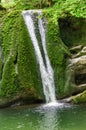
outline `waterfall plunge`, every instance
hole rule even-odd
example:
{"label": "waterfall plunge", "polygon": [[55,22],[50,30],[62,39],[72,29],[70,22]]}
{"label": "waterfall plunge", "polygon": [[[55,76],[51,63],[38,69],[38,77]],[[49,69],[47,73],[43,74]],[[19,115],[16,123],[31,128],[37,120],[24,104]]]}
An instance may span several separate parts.
{"label": "waterfall plunge", "polygon": [[[35,52],[38,64],[39,64],[39,68],[41,76],[43,88],[44,93],[45,97],[47,103],[54,102],[56,102],[55,92],[54,79],[54,75],[53,70],[51,66],[49,58],[47,53],[46,46],[45,31],[46,31],[45,28],[43,20],[40,18],[36,18],[36,15],[35,15],[36,13],[38,17],[41,13],[41,11],[30,10],[28,11],[23,11],[23,17],[28,30],[29,34],[31,38],[32,42]],[[34,23],[33,18],[34,16],[37,20],[38,24],[37,22],[38,26],[40,35],[43,52],[44,52],[45,62],[44,62],[41,51],[40,50],[40,49],[37,37],[36,36],[35,26]]]}

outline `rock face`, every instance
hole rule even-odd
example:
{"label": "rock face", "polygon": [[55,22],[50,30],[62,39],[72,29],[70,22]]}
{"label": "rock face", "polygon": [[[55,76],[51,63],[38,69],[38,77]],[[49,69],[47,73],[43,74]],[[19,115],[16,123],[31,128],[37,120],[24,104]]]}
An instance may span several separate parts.
{"label": "rock face", "polygon": [[[86,90],[86,46],[78,45],[80,46],[76,46],[70,49],[70,50],[72,54],[72,56],[70,60],[69,58],[70,64],[68,65],[70,70],[71,70],[71,72],[74,77],[74,82],[73,82],[75,85],[76,86],[74,90],[73,88],[73,93],[71,93],[75,95],[82,92]],[[85,93],[81,94],[80,94],[77,96],[75,96],[71,99],[75,101],[74,97],[75,99],[77,97],[78,100],[79,98],[79,96],[82,97],[80,96],[84,94]],[[78,102],[80,101],[76,101]]]}
{"label": "rock face", "polygon": [[70,65],[69,65],[71,69],[72,69],[74,74],[76,86],[77,85],[85,84],[86,82],[86,46],[82,47],[81,50],[78,51],[78,52],[77,51],[77,49],[79,46],[76,47],[69,50],[73,51],[78,53],[72,55],[72,58],[70,60]]}
{"label": "rock face", "polygon": [[[71,17],[70,16],[66,18],[61,18],[59,19],[60,35],[65,45],[67,45],[70,51],[71,55],[72,56],[68,57],[68,62],[67,60],[67,56],[65,60],[66,61],[65,74],[66,79],[64,85],[64,91],[65,95],[66,95],[70,96],[75,95],[72,101],[76,101],[74,100],[77,95],[78,97],[78,103],[81,97],[81,96],[85,97],[79,102],[83,101],[82,102],[86,101],[86,100],[83,99],[86,99],[86,94],[84,94],[84,92],[86,89],[86,25],[85,27],[86,23],[86,19],[81,18],[77,18]],[[79,94],[79,96],[78,95]],[[80,98],[79,97],[80,96]]]}
{"label": "rock face", "polygon": [[[70,98],[64,99],[64,102],[66,102],[81,103],[86,102],[86,46],[78,45],[79,46],[75,46],[71,48],[70,47],[71,55],[72,53],[70,60],[69,58],[69,63],[67,67],[67,70],[72,74],[68,75],[70,76],[70,82],[71,80],[70,86],[73,88],[71,92],[68,93],[72,94],[70,96]],[[72,84],[74,86],[71,86],[71,82]]]}
{"label": "rock face", "polygon": [[[4,24],[1,29],[1,25],[0,27],[0,32],[3,36],[3,41],[1,37],[0,38],[1,41],[0,41],[2,48],[3,49],[0,48],[0,88],[0,97],[4,99],[0,100],[0,104],[1,106],[5,106],[5,104],[9,105],[8,101],[10,104],[15,101],[19,100],[24,101],[24,99],[28,100],[30,103],[35,101],[38,100],[43,100],[43,94],[40,80],[38,70],[38,68],[34,51],[31,41],[31,40],[28,34],[27,29],[24,22],[23,18],[20,11],[12,11],[10,15],[5,18],[1,19]],[[3,50],[4,59],[3,60],[2,54],[2,50]],[[11,100],[12,98],[12,102]]]}
{"label": "rock face", "polygon": [[[2,39],[0,36],[0,42],[3,50],[4,60],[1,56],[2,51],[0,47],[0,79],[1,80],[0,85],[0,105],[1,107],[5,106],[10,105],[14,102],[21,102],[21,103],[26,100],[30,103],[36,101],[43,101],[44,99],[40,75],[38,68],[38,63],[37,65],[36,59],[30,37],[28,34],[24,21],[21,15],[21,12],[22,8],[24,9],[28,9],[28,5],[24,8],[26,4],[22,5],[23,3],[21,0],[21,6],[19,11],[17,5],[14,10],[8,10],[4,16],[4,12],[0,14],[1,17],[0,22],[3,26],[0,26],[0,33],[2,37]],[[86,92],[83,90],[86,90],[86,36],[86,19],[81,17],[81,18],[77,17],[69,12],[69,14],[67,9],[67,12],[65,11],[60,18],[54,17],[57,15],[51,17],[51,12],[49,15],[49,11],[45,16],[46,16],[48,21],[47,24],[47,28],[46,37],[48,54],[51,62],[51,64],[54,70],[55,80],[56,94],[57,98],[63,98],[69,96],[69,97],[73,95],[77,95],[77,97],[75,96],[70,100],[74,101],[78,99],[78,103],[83,96],[85,98],[82,98],[81,102],[86,101]],[[39,36],[38,30],[37,32],[37,36]],[[32,1],[31,4],[32,6]]]}

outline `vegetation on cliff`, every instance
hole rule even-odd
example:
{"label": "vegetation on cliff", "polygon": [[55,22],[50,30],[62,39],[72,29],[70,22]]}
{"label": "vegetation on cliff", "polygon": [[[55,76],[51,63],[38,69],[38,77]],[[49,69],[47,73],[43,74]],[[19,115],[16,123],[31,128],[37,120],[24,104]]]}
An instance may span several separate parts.
{"label": "vegetation on cliff", "polygon": [[[3,37],[2,46],[4,54],[4,64],[2,78],[1,95],[6,96],[14,95],[15,94],[20,91],[28,91],[31,97],[31,95],[38,96],[38,95],[40,96],[41,91],[41,87],[37,87],[40,86],[37,69],[36,61],[33,48],[31,42],[31,41],[28,35],[27,30],[25,25],[20,11],[13,11],[8,13],[4,20],[4,25],[5,25],[2,30],[3,34]],[[35,88],[34,86],[35,84]]]}
{"label": "vegetation on cliff", "polygon": [[69,59],[72,55],[69,49],[73,46],[78,45],[78,44],[85,45],[86,43],[86,38],[85,36],[86,32],[84,28],[86,28],[85,26],[86,22],[86,13],[85,8],[86,2],[83,0],[82,1],[78,0],[53,0],[54,5],[52,6],[54,7],[49,7],[49,1],[45,0],[42,7],[40,1],[41,0],[15,0],[14,3],[4,3],[4,8],[0,10],[0,17],[1,15],[0,22],[0,44],[3,49],[4,60],[1,56],[0,61],[0,72],[2,81],[0,93],[1,96],[8,97],[16,95],[25,92],[28,97],[31,101],[31,98],[38,99],[42,99],[43,95],[41,86],[40,77],[38,70],[38,66],[37,65],[33,47],[32,46],[31,41],[29,36],[21,14],[23,10],[35,9],[39,9],[43,8],[43,16],[46,17],[47,21],[47,37],[46,35],[48,53],[51,61],[51,63],[54,69],[55,77],[56,90],[56,94],[59,98],[63,98],[63,97],[72,95],[76,86],[74,82],[73,80],[72,82],[70,71],[67,67],[69,63]]}

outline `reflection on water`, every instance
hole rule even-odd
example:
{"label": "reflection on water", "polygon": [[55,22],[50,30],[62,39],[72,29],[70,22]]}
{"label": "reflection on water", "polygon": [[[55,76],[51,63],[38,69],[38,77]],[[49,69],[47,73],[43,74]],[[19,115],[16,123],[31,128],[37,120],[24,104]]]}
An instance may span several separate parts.
{"label": "reflection on water", "polygon": [[[42,130],[44,130],[44,128],[47,130],[54,130],[56,126],[57,124],[58,126],[58,119],[56,115],[57,115],[57,111],[55,110],[46,110],[41,118],[39,123],[40,123],[39,127],[40,125],[39,129]],[[58,129],[57,128],[57,130],[58,130]]]}
{"label": "reflection on water", "polygon": [[51,103],[47,105],[44,105],[40,107],[36,110],[35,111],[43,114],[41,117],[39,124],[40,123],[38,126],[40,126],[40,128],[36,130],[60,130],[60,127],[62,126],[59,126],[60,122],[60,112],[62,112],[63,108],[67,108],[70,107],[70,106],[66,104],[66,106],[63,104],[59,103],[55,103],[53,104]]}
{"label": "reflection on water", "polygon": [[42,106],[34,108],[30,108],[26,107],[22,108],[13,108],[0,110],[0,130],[86,130],[86,105],[82,106],[72,106],[65,104],[67,105],[53,106]]}

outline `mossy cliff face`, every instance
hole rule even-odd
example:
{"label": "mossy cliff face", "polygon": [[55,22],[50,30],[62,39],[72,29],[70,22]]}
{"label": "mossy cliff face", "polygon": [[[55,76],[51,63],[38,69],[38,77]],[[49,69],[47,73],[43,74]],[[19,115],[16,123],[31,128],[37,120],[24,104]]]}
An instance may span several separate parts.
{"label": "mossy cliff face", "polygon": [[2,83],[1,88],[0,95],[6,97],[13,97],[17,95],[22,96],[26,96],[30,102],[36,100],[41,99],[43,96],[42,91],[41,84],[38,72],[38,69],[35,56],[33,47],[28,33],[20,11],[14,11],[12,12],[7,14],[6,18],[4,20],[4,25],[2,31],[3,37],[2,41],[2,45],[4,56],[4,63],[2,77]]}
{"label": "mossy cliff face", "polygon": [[[44,99],[43,94],[40,78],[38,70],[39,70],[36,62],[36,58],[34,53],[34,49],[32,45],[31,40],[27,31],[27,29],[22,16],[21,11],[18,11],[16,10],[6,14],[6,16],[4,20],[4,25],[2,29],[2,33],[3,37],[2,41],[2,45],[4,57],[4,63],[2,76],[1,95],[1,96],[6,97],[13,97],[17,95],[21,96],[21,95],[27,96],[29,101],[32,100]],[[58,26],[54,24],[50,21],[47,25],[47,38],[46,36],[47,43],[47,47],[48,51],[52,66],[53,66],[55,74],[56,94],[57,96],[64,94],[64,70],[66,63],[64,60],[65,54],[70,55],[68,48],[65,46],[59,36],[59,31]],[[64,63],[64,68],[63,66]],[[60,54],[60,58],[59,56]]]}
{"label": "mossy cliff face", "polygon": [[[78,17],[70,14],[71,13],[66,12],[62,12],[59,17],[58,15],[54,14],[53,18],[49,19],[48,25],[47,38],[47,47],[49,56],[54,70],[56,87],[56,94],[58,98],[61,98],[69,96],[76,95],[86,90],[86,61],[86,49],[85,51],[86,45],[86,18],[82,17]],[[57,23],[54,18],[54,17],[57,17]],[[50,17],[52,17],[52,11]],[[85,95],[84,98],[86,98]],[[53,22],[52,20],[53,19]],[[72,64],[73,63],[75,64]]]}
{"label": "mossy cliff face", "polygon": [[[67,93],[70,93],[72,95],[77,95],[75,96],[73,98],[74,102],[78,103],[81,102],[85,102],[86,100],[86,96],[84,91],[86,90],[86,77],[85,79],[86,75],[86,48],[85,50],[86,46],[86,18],[82,17],[80,18],[72,16],[68,17],[59,19],[60,33],[61,38],[65,45],[67,45],[71,53],[71,56],[68,61],[69,62],[67,66],[67,71],[69,72],[67,77],[70,77],[70,81],[68,86],[70,86],[69,88],[69,92]],[[79,93],[82,93],[78,95],[77,94]],[[65,87],[67,87],[66,85]],[[66,81],[67,83],[67,80]]]}
{"label": "mossy cliff face", "polygon": [[[85,49],[86,43],[86,31],[85,27],[86,23],[86,19],[82,16],[82,12],[78,17],[76,14],[76,12],[74,12],[77,8],[77,2],[73,5],[74,10],[68,10],[68,6],[66,2],[64,2],[64,6],[61,5],[61,2],[58,2],[54,7],[53,9],[45,10],[44,11],[44,17],[45,17],[47,21],[47,25],[46,40],[48,53],[50,58],[51,64],[54,70],[55,83],[56,89],[56,94],[57,98],[62,98],[80,93],[82,94],[79,97],[78,95],[73,97],[71,101],[78,102],[85,102],[86,100],[86,96],[85,92],[86,88],[86,72],[86,63],[85,61],[82,65],[82,57],[83,55],[85,59],[86,53]],[[20,5],[17,5],[13,8],[4,12],[2,10],[1,13],[1,18],[0,20],[2,24],[1,24],[0,28],[1,32],[0,33],[2,37],[0,37],[0,44],[2,49],[1,50],[3,49],[3,55],[1,52],[0,61],[0,77],[1,81],[0,86],[0,96],[6,99],[7,97],[9,100],[9,104],[17,99],[24,100],[28,99],[28,102],[32,102],[40,99],[44,100],[44,99],[41,82],[35,55],[31,40],[27,31],[26,25],[25,24],[21,13],[23,9],[28,9],[28,7],[24,4],[23,6],[20,1]],[[79,62],[75,64],[75,58],[79,58]],[[36,6],[34,6],[30,9],[36,8]],[[0,102],[1,103],[2,102],[3,104],[3,98]],[[29,5],[31,6],[31,4],[29,1]],[[38,2],[36,4],[39,6]],[[58,9],[59,6],[59,11]],[[82,78],[77,78],[80,77]]]}
{"label": "mossy cliff face", "polygon": [[47,37],[47,46],[48,52],[51,62],[52,66],[54,70],[55,85],[56,87],[56,96],[60,97],[61,95],[63,98],[64,94],[64,90],[65,78],[65,73],[66,61],[65,57],[70,55],[70,53],[67,47],[62,41],[59,35],[59,30],[58,25],[53,24],[53,23],[51,20],[48,24]]}

